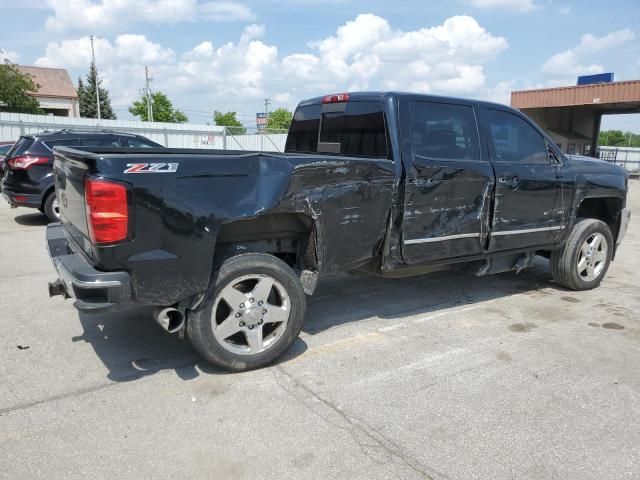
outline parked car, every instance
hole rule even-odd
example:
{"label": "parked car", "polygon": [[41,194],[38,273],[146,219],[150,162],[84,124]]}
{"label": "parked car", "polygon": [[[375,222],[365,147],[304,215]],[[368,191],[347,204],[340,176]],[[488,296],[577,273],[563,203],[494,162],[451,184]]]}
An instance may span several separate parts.
{"label": "parked car", "polygon": [[57,146],[82,147],[92,146],[96,147],[111,146],[141,148],[153,148],[162,146],[142,136],[117,132],[105,131],[62,130],[53,132],[43,132],[38,134],[22,136],[7,153],[3,161],[5,172],[2,182],[2,193],[11,205],[37,208],[48,217],[49,221],[59,221],[59,209],[54,190],[53,167],[53,148]]}
{"label": "parked car", "polygon": [[602,162],[569,160],[541,129],[523,114],[506,106],[470,100],[399,93],[353,93],[326,96],[302,102],[295,112],[283,154],[272,153],[162,149],[128,151],[116,148],[94,148],[84,151],[57,146],[54,168],[62,221],[47,228],[47,243],[59,279],[49,285],[50,294],[73,297],[80,312],[116,310],[135,304],[154,306],[156,319],[168,332],[183,332],[208,362],[232,370],[244,370],[268,365],[285,352],[298,336],[305,316],[306,294],[312,294],[320,274],[356,271],[391,277],[415,275],[451,268],[461,269],[480,275],[519,270],[531,266],[537,254],[550,258],[551,274],[559,285],[579,291],[599,286],[626,230],[630,215],[626,207],[627,175],[622,168]]}
{"label": "parked car", "polygon": [[13,145],[13,143],[1,142],[0,143],[0,179],[3,177],[4,173],[4,158]]}

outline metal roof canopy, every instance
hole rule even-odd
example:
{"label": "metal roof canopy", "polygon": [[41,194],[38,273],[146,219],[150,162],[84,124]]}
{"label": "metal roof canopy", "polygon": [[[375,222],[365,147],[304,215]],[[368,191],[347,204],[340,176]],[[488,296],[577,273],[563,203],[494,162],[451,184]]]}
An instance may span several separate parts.
{"label": "metal roof canopy", "polygon": [[534,108],[588,106],[599,113],[607,114],[640,113],[640,80],[625,81],[583,85],[520,91],[512,91],[511,96],[511,106],[524,110]]}

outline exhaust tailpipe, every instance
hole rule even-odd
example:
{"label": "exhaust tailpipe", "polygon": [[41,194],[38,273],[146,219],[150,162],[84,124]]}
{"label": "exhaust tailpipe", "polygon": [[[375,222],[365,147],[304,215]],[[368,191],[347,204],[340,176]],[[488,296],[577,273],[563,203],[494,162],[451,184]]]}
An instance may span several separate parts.
{"label": "exhaust tailpipe", "polygon": [[158,308],[154,309],[154,318],[163,329],[170,333],[176,333],[184,327],[185,321],[185,315],[179,310],[172,307],[167,307],[163,308]]}

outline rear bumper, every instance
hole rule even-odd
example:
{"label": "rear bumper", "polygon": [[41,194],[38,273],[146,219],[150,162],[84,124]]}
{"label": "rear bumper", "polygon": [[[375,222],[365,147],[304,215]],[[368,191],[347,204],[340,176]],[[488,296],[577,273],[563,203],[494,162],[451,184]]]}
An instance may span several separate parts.
{"label": "rear bumper", "polygon": [[7,201],[10,205],[15,206],[38,208],[42,207],[42,196],[38,194],[28,194],[17,192],[6,187],[2,187],[2,195]]}
{"label": "rear bumper", "polygon": [[46,232],[46,238],[49,254],[58,274],[59,280],[49,285],[50,296],[61,295],[75,299],[74,306],[79,310],[85,312],[98,312],[114,310],[120,310],[129,306],[131,302],[131,286],[130,275],[126,272],[103,272],[95,269],[82,255],[75,253],[71,249],[62,224],[55,223],[48,225]]}

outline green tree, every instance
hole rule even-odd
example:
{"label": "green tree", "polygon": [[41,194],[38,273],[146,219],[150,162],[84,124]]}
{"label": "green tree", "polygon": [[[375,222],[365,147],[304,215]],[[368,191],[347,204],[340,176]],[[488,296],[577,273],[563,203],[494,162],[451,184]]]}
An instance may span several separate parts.
{"label": "green tree", "polygon": [[98,89],[100,100],[100,113],[101,119],[116,119],[116,116],[112,108],[108,91],[101,86],[102,82],[99,78],[99,74],[95,65],[92,61],[86,77],[86,84],[79,78],[77,87],[80,109],[80,116],[86,118],[98,118],[97,111],[96,87]]}
{"label": "green tree", "polygon": [[[152,121],[171,123],[184,123],[188,122],[188,117],[181,111],[174,108],[172,103],[168,97],[162,92],[156,92],[151,94],[153,115]],[[133,105],[129,108],[129,112],[133,115],[139,117],[143,121],[149,121],[148,114],[148,99],[146,95],[143,95],[140,100],[134,101]]]}
{"label": "green tree", "polygon": [[599,135],[599,145],[606,146],[617,146],[624,147],[628,146],[633,147],[640,147],[640,135],[629,132],[623,132],[619,130],[610,130],[606,131],[601,131]]}
{"label": "green tree", "polygon": [[246,128],[242,124],[236,117],[236,112],[231,112],[231,111],[224,113],[218,111],[214,111],[214,121],[215,125],[219,126],[223,126],[227,127],[227,131],[232,134],[237,135],[242,135],[246,133]]}
{"label": "green tree", "polygon": [[40,114],[43,113],[39,106],[37,99],[31,96],[39,90],[39,85],[34,82],[31,76],[21,73],[15,64],[8,62],[0,65],[0,111],[18,113]]}
{"label": "green tree", "polygon": [[288,130],[291,124],[293,115],[290,111],[284,108],[279,108],[269,113],[267,121],[267,128],[271,130],[271,129],[275,129]]}

